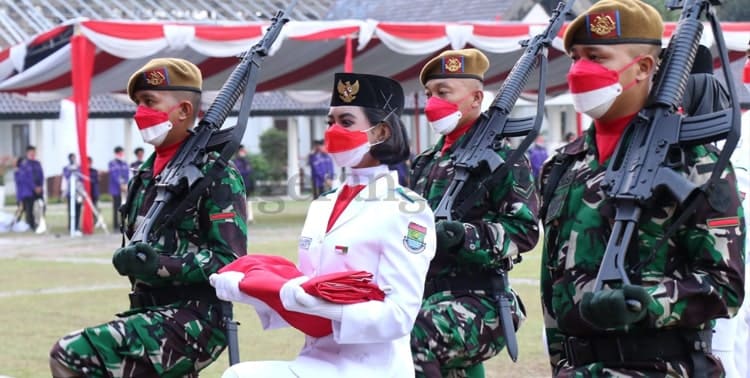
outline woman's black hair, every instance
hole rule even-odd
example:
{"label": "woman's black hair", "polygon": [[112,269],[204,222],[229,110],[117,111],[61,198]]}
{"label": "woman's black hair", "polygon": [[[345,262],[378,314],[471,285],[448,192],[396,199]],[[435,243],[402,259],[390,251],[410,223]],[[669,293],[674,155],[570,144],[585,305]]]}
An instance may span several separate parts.
{"label": "woman's black hair", "polygon": [[363,107],[364,113],[371,125],[376,125],[381,122],[385,123],[390,130],[390,135],[388,139],[371,147],[370,154],[376,159],[385,164],[394,164],[406,160],[410,155],[410,147],[406,130],[397,112],[387,112],[382,109]]}

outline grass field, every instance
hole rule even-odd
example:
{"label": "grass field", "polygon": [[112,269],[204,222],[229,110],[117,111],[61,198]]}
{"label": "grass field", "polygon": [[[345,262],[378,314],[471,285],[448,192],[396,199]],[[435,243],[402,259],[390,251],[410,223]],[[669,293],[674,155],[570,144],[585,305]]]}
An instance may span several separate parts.
{"label": "grass field", "polygon": [[[45,235],[19,234],[0,234],[0,351],[0,375],[15,377],[48,377],[47,358],[49,349],[58,338],[71,331],[110,320],[116,312],[127,309],[128,280],[117,275],[110,263],[111,253],[121,243],[118,235],[105,235],[98,228],[93,236],[73,238],[65,236],[65,215],[62,206],[52,206],[48,212],[49,233]],[[528,317],[518,333],[520,354],[518,362],[513,364],[505,352],[486,363],[487,377],[541,377],[549,375],[541,339],[542,325],[538,285],[539,255],[527,255],[523,263],[516,266],[511,275],[515,288],[524,300]],[[255,222],[249,226],[249,252],[254,253],[280,254],[295,260],[297,240],[308,202],[254,201]],[[241,323],[239,334],[241,360],[291,359],[301,347],[302,339],[299,333],[288,329],[263,332],[253,311],[248,306],[236,306],[234,315]],[[223,355],[218,361],[202,372],[201,376],[218,377],[227,365],[227,356]],[[112,220],[107,203],[102,203],[104,220]]]}

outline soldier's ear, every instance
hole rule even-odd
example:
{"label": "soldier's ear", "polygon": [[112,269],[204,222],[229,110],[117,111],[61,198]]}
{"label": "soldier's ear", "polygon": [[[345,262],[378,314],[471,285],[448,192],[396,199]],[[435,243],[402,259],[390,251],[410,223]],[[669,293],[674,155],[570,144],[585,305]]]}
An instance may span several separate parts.
{"label": "soldier's ear", "polygon": [[648,80],[651,74],[653,74],[656,68],[656,62],[653,56],[649,55],[643,55],[637,63],[639,69],[636,75],[636,80],[641,81]]}
{"label": "soldier's ear", "polygon": [[179,104],[179,115],[180,119],[186,119],[191,118],[194,114],[194,110],[193,105],[190,101],[186,100],[182,100]]}
{"label": "soldier's ear", "polygon": [[483,100],[484,93],[482,90],[478,89],[477,91],[476,89],[473,95],[474,96],[473,100],[472,105],[477,107],[481,107]]}

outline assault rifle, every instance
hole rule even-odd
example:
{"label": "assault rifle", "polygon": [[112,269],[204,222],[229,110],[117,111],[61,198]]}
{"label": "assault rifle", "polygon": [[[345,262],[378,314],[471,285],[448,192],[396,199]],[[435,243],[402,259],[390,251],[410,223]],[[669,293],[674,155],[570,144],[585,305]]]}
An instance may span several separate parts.
{"label": "assault rifle", "polygon": [[[508,75],[490,108],[482,114],[472,129],[472,133],[457,147],[453,155],[454,176],[435,211],[436,220],[464,220],[474,204],[508,174],[509,170],[524,153],[538,134],[543,118],[546,87],[547,57],[549,47],[559,31],[572,7],[574,0],[566,2],[561,1],[553,12],[548,26],[543,32],[522,43],[525,50]],[[507,349],[512,361],[517,361],[518,348],[510,310],[511,304],[507,272],[512,268],[513,261],[507,261],[507,266],[496,270],[497,276],[492,278],[493,295],[498,305],[499,316],[507,343]],[[511,112],[537,65],[539,65],[539,79],[536,117],[509,118]],[[505,161],[497,153],[507,138],[525,136],[518,146]],[[470,182],[474,185],[467,185],[468,193],[464,193],[464,186]],[[462,199],[459,204],[455,202],[458,198]]]}
{"label": "assault rifle", "polygon": [[[687,1],[671,0],[667,6],[671,9],[682,8],[681,17],[667,48],[663,52],[663,61],[654,79],[654,84],[646,106],[631,122],[621,138],[602,184],[606,195],[616,208],[615,221],[595,283],[595,291],[602,290],[605,285],[630,284],[629,273],[634,274],[648,261],[641,261],[626,270],[625,259],[630,244],[636,234],[641,211],[657,194],[666,193],[680,204],[681,214],[652,249],[651,258],[695,209],[699,202],[707,199],[712,192],[719,191],[718,178],[726,167],[740,136],[740,112],[729,66],[728,54],[718,20],[713,12],[712,5],[720,5],[720,0],[697,0]],[[682,100],[701,37],[703,26],[699,19],[704,12],[711,24],[722,63],[724,77],[732,104],[729,108],[702,115],[684,117],[677,112]],[[674,169],[682,165],[683,147],[716,141],[727,139],[707,183],[699,188]],[[632,311],[639,311],[641,304],[632,299],[627,304]]]}
{"label": "assault rifle", "polygon": [[[552,41],[558,33],[572,7],[574,0],[567,2],[560,2],[554,11],[546,30],[530,39],[521,43],[525,50],[508,75],[490,108],[483,113],[472,128],[472,133],[459,144],[453,154],[455,174],[445,193],[434,212],[437,220],[463,219],[476,200],[482,198],[488,190],[493,187],[493,181],[503,178],[513,164],[522,156],[538,134],[543,118],[546,86],[547,54]],[[537,105],[536,117],[510,118],[510,114],[537,65],[539,65],[539,79]],[[507,137],[526,136],[505,162],[497,153]],[[464,196],[462,190],[468,181],[477,182],[477,187],[471,187],[471,192]],[[456,203],[457,198],[462,198],[461,203]]]}
{"label": "assault rifle", "polygon": [[[260,66],[285,23],[290,20],[286,16],[296,4],[294,0],[285,11],[278,11],[261,40],[247,52],[242,53],[240,62],[230,75],[206,113],[161,174],[161,178],[156,185],[157,191],[155,200],[130,240],[131,245],[140,242],[155,242],[163,229],[173,226],[183,216],[186,209],[197,201],[199,197],[225,168],[238,148],[246,128],[252,102],[259,77]],[[239,355],[237,333],[237,324],[232,318],[232,304],[227,302],[222,302],[222,319],[227,332],[230,366],[239,362]],[[241,94],[242,99],[236,126],[220,130]],[[209,171],[204,175],[201,170],[206,161],[206,155],[213,150],[220,150],[220,154]],[[146,256],[137,256],[144,260]]]}

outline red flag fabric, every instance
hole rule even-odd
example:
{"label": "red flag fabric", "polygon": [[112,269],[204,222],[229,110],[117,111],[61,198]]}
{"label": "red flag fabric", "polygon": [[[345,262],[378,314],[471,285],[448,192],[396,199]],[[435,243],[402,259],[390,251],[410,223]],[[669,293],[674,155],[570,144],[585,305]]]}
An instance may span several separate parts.
{"label": "red flag fabric", "polygon": [[[304,274],[297,269],[295,264],[284,257],[271,255],[252,254],[243,256],[220,269],[219,273],[230,271],[243,272],[245,275],[238,285],[241,291],[262,301],[275,310],[287,323],[308,335],[315,337],[322,337],[332,333],[331,320],[317,316],[286,310],[283,306],[279,294],[281,287],[288,281]],[[300,286],[309,294],[339,304],[347,304],[363,302],[371,300],[384,300],[385,294],[381,289],[371,282],[373,275],[365,271],[344,271],[314,277]]]}
{"label": "red flag fabric", "polygon": [[372,300],[384,301],[385,294],[378,286],[371,282],[373,275],[365,271],[343,271],[319,276],[312,278],[301,285],[301,286],[308,294],[322,298],[334,303],[343,304],[357,303]]}
{"label": "red flag fabric", "polygon": [[240,282],[239,287],[241,291],[264,302],[273,309],[288,323],[295,328],[310,336],[320,338],[332,333],[331,320],[316,316],[286,310],[281,301],[279,294],[281,287],[289,280],[303,275],[291,261],[279,256],[253,254],[244,256],[220,269],[219,273],[230,271],[238,271],[244,273],[245,277]]}

